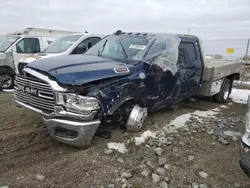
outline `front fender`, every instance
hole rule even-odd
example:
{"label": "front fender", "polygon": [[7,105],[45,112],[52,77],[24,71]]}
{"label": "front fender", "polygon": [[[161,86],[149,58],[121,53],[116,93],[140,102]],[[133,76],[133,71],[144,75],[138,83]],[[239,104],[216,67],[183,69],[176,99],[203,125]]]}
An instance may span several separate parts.
{"label": "front fender", "polygon": [[104,116],[111,115],[122,105],[128,101],[132,100],[133,101],[137,104],[141,104],[142,102],[142,97],[139,96],[139,93],[138,88],[136,84],[132,82],[125,82],[121,83],[121,82],[118,84],[114,84],[106,86],[102,88],[96,88],[87,95],[95,97],[100,101],[100,105],[101,109],[100,112],[100,116]]}
{"label": "front fender", "polygon": [[136,100],[132,97],[127,97],[125,98],[124,98],[118,101],[109,109],[108,110],[108,115],[112,115],[119,107],[126,103],[126,102],[132,100],[130,101],[134,101]]}

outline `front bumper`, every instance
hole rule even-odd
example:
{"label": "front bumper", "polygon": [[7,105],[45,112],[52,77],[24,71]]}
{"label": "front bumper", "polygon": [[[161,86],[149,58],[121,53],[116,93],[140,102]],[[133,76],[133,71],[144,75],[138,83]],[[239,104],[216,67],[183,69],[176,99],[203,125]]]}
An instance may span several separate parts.
{"label": "front bumper", "polygon": [[[43,117],[43,120],[46,125],[48,130],[50,134],[54,139],[67,144],[78,147],[86,147],[91,143],[92,139],[94,136],[96,131],[100,124],[100,120],[91,121],[87,122],[80,122],[67,120],[59,119],[47,119]],[[71,133],[71,136],[69,136],[69,133]]]}
{"label": "front bumper", "polygon": [[242,138],[241,142],[240,151],[240,165],[244,173],[249,177],[250,177],[250,133],[245,133]]}
{"label": "front bumper", "polygon": [[82,115],[82,120],[78,117],[76,117],[76,114],[60,111],[57,112],[58,116],[54,114],[47,114],[43,112],[40,110],[16,100],[14,100],[17,104],[33,111],[42,115],[44,123],[45,123],[50,134],[53,138],[63,143],[78,147],[86,147],[90,144],[95,133],[100,124],[100,120],[91,120],[93,119],[96,112],[91,113],[87,115]]}

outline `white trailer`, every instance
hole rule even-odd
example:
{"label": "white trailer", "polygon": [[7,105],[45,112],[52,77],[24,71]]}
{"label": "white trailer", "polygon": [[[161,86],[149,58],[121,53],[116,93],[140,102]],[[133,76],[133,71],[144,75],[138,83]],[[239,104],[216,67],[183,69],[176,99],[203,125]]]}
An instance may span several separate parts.
{"label": "white trailer", "polygon": [[8,33],[7,32],[7,36],[18,35],[22,35],[37,36],[41,36],[51,38],[58,38],[66,35],[78,33],[78,32],[71,31],[59,30],[52,29],[36,28],[29,27],[19,31]]}

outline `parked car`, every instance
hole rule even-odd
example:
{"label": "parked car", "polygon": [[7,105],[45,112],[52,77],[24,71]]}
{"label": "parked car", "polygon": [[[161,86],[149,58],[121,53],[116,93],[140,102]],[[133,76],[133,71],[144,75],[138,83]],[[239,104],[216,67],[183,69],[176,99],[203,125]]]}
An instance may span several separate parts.
{"label": "parked car", "polygon": [[240,150],[240,165],[244,173],[249,177],[250,177],[250,96],[249,94],[247,103],[248,107],[248,110],[245,117],[245,132],[243,136],[242,135]]}
{"label": "parked car", "polygon": [[105,35],[99,34],[79,33],[75,33],[77,34],[72,34],[64,36],[59,38],[54,41],[42,51],[40,53],[34,54],[30,56],[27,56],[19,60],[19,61],[15,63],[16,71],[17,74],[22,74],[22,70],[27,64],[32,62],[38,59],[52,57],[58,56],[69,55],[80,54],[85,52],[94,45],[101,40],[104,36]]}
{"label": "parked car", "polygon": [[143,129],[148,112],[155,111],[173,105],[198,94],[213,96],[217,102],[226,102],[231,92],[232,84],[234,79],[239,79],[239,70],[242,64],[234,62],[224,62],[220,60],[205,62],[203,56],[202,44],[196,36],[169,34],[145,33],[128,33],[117,31],[116,33],[106,36],[83,55],[61,56],[37,60],[27,65],[23,70],[24,74],[16,76],[15,87],[15,100],[17,104],[41,114],[51,136],[59,141],[76,146],[85,147],[89,145],[98,127],[107,124],[117,124],[129,131],[139,131]]}
{"label": "parked car", "polygon": [[15,71],[15,67],[14,63],[16,63],[22,58],[28,55],[34,54],[39,52],[43,50],[54,40],[59,37],[67,35],[74,32],[55,30],[48,29],[30,28],[26,28],[25,30],[17,32],[11,34],[6,36],[1,36],[0,41],[0,84],[3,89],[8,89],[13,88],[14,82]]}

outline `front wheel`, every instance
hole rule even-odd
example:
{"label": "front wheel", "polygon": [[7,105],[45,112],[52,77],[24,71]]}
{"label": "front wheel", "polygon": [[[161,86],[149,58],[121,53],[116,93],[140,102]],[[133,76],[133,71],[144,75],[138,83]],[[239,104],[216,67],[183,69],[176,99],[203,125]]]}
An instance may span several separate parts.
{"label": "front wheel", "polygon": [[148,115],[147,108],[142,108],[138,105],[135,105],[132,110],[129,116],[127,121],[126,126],[127,131],[132,132],[137,132],[141,131],[144,127],[145,126],[145,122],[147,118]]}
{"label": "front wheel", "polygon": [[14,72],[6,68],[1,68],[0,71],[0,87],[3,89],[12,89],[14,86],[14,82],[15,74],[13,73]]}
{"label": "front wheel", "polygon": [[232,82],[228,79],[226,78],[223,82],[219,93],[214,96],[214,100],[219,103],[226,103],[228,101],[230,93],[231,93]]}

